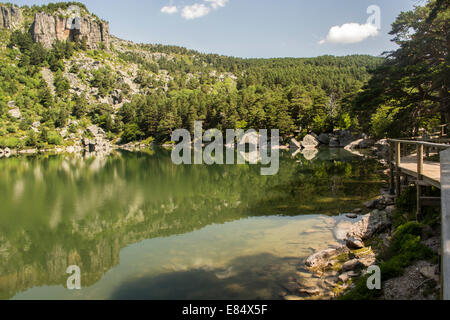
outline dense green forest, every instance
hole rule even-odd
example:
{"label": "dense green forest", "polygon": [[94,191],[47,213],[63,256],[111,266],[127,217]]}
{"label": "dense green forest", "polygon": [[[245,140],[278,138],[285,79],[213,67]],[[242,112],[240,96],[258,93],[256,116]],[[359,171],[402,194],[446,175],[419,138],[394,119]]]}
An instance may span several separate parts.
{"label": "dense green forest", "polygon": [[[325,56],[314,58],[244,59],[203,53],[175,46],[136,44],[128,43],[89,51],[83,38],[77,42],[57,42],[50,50],[34,42],[27,29],[14,31],[0,30],[0,147],[18,148],[63,145],[75,143],[61,136],[61,129],[76,134],[92,123],[99,125],[107,132],[110,139],[122,143],[153,138],[161,142],[169,141],[171,133],[176,128],[192,129],[195,120],[204,120],[204,128],[232,129],[241,128],[277,128],[285,139],[293,133],[300,134],[330,132],[337,129],[349,129],[355,132],[365,132],[378,137],[409,135],[416,133],[419,128],[431,129],[435,125],[448,122],[449,110],[448,100],[449,66],[448,62],[449,20],[448,1],[429,1],[426,5],[400,15],[393,25],[392,36],[400,48],[383,58],[357,55],[344,57]],[[137,65],[138,70],[132,81],[139,89],[134,91],[116,75],[121,66]],[[101,61],[101,68],[85,69],[70,63],[74,58],[82,56]],[[89,88],[98,89],[94,95],[90,90],[73,93],[67,77],[74,75]],[[52,12],[69,4],[26,7],[25,14],[28,18],[38,11]],[[42,76],[42,67],[52,70],[54,83],[50,85]],[[101,100],[117,94],[121,102],[118,108]],[[14,117],[7,111],[16,106],[20,109],[21,117]],[[31,130],[32,122],[40,121],[40,130]]]}

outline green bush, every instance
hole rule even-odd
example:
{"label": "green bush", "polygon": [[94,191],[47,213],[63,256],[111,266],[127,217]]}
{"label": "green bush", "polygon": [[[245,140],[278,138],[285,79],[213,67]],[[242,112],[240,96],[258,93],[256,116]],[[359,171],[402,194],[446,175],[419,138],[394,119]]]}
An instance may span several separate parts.
{"label": "green bush", "polygon": [[3,137],[5,138],[0,138],[0,146],[1,148],[20,149],[23,147],[23,143],[19,138],[15,137]]}
{"label": "green bush", "polygon": [[10,133],[16,133],[17,131],[16,127],[12,126],[8,126],[7,128],[7,132]]}
{"label": "green bush", "polygon": [[25,140],[25,145],[29,147],[36,147],[38,143],[38,139],[36,134],[33,130],[29,130],[27,134],[27,138]]}
{"label": "green bush", "polygon": [[61,145],[63,144],[63,140],[62,138],[57,132],[53,131],[49,131],[47,135],[47,140],[48,144],[53,145]]}
{"label": "green bush", "polygon": [[121,137],[121,141],[122,143],[126,143],[139,140],[143,137],[143,133],[139,130],[139,128],[137,124],[127,124]]}

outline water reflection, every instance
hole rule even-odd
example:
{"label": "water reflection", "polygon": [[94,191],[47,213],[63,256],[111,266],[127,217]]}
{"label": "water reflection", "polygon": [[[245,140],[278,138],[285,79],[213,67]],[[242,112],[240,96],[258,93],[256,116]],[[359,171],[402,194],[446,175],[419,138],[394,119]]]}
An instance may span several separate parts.
{"label": "water reflection", "polygon": [[[0,165],[0,298],[7,299],[34,287],[48,286],[25,293],[39,292],[39,298],[52,297],[52,286],[65,285],[67,265],[79,265],[82,271],[83,287],[94,287],[94,291],[82,293],[82,297],[104,298],[124,296],[126,286],[112,295],[111,284],[127,280],[133,267],[128,262],[133,261],[141,266],[135,273],[144,273],[155,286],[171,279],[163,265],[167,262],[162,253],[152,261],[153,271],[149,275],[148,265],[142,265],[143,255],[149,248],[128,249],[130,245],[150,240],[152,247],[157,239],[172,238],[177,235],[191,234],[192,248],[184,253],[169,251],[173,248],[167,243],[168,256],[175,260],[185,257],[179,264],[185,265],[190,256],[202,257],[202,252],[196,252],[198,246],[211,253],[213,272],[219,280],[232,279],[240,274],[238,263],[230,263],[231,252],[228,259],[221,259],[216,255],[217,245],[209,240],[199,246],[195,231],[216,224],[214,236],[229,238],[222,233],[239,230],[246,218],[257,216],[320,214],[333,215],[353,206],[376,192],[378,186],[374,168],[377,163],[359,159],[342,150],[321,150],[311,162],[299,153],[293,160],[288,153],[282,155],[279,174],[275,176],[261,176],[259,166],[251,165],[223,166],[174,166],[170,160],[170,153],[166,151],[116,154],[108,157],[48,156],[1,159]],[[256,257],[267,251],[268,244],[251,243],[248,232],[243,232],[232,244],[234,255],[245,255],[247,249]],[[172,269],[178,278],[199,269],[193,264],[184,270]],[[121,270],[114,280],[108,280],[106,274],[115,267]],[[255,233],[273,229],[273,223],[263,227],[257,227]],[[237,223],[231,231],[224,225],[233,221]],[[225,262],[216,271],[219,259]],[[281,257],[287,252],[283,251],[273,256]],[[122,256],[133,250],[129,257]],[[300,235],[296,231],[292,240]],[[231,281],[228,286],[237,288]],[[334,239],[328,234],[328,242]],[[104,292],[97,295],[95,289]],[[201,272],[201,277],[210,276]],[[247,297],[258,297],[253,293]],[[250,247],[259,248],[254,252]]]}

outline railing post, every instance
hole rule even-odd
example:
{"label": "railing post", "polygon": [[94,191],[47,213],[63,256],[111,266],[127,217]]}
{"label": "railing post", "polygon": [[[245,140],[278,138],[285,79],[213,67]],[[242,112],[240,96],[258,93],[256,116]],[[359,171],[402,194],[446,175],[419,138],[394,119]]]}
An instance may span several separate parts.
{"label": "railing post", "polygon": [[390,178],[390,195],[395,195],[395,177],[394,154],[394,146],[393,142],[389,142],[390,146],[389,151],[389,158]]}
{"label": "railing post", "polygon": [[395,154],[396,160],[395,158],[396,174],[396,179],[395,183],[396,187],[396,197],[398,197],[401,195],[400,176],[401,152],[401,146],[400,142],[395,142]]}
{"label": "railing post", "polygon": [[418,145],[417,148],[417,181],[416,185],[417,193],[417,212],[416,217],[417,221],[420,221],[422,217],[422,198],[422,190],[421,182],[423,179],[423,166],[424,146],[422,145]]}
{"label": "railing post", "polygon": [[422,145],[418,145],[417,148],[417,155],[418,159],[417,166],[418,176],[418,180],[423,180],[423,173],[424,155],[424,146]]}
{"label": "railing post", "polygon": [[441,225],[442,229],[441,260],[442,264],[441,269],[441,278],[442,284],[441,284],[443,299],[446,300],[450,300],[450,149],[441,152],[440,157],[441,165],[441,190],[442,212],[442,218]]}
{"label": "railing post", "polygon": [[401,146],[400,142],[395,142],[395,152],[396,160],[395,158],[396,166],[399,167],[401,163]]}

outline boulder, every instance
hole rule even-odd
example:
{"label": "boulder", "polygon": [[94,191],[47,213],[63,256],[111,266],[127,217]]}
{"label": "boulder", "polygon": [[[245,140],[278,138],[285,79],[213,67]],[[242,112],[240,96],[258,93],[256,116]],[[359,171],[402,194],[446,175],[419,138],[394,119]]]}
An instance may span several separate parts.
{"label": "boulder", "polygon": [[348,248],[354,250],[361,249],[365,247],[364,243],[358,238],[350,237],[346,239],[346,244]]}
{"label": "boulder", "polygon": [[374,235],[383,231],[390,227],[391,223],[387,214],[385,211],[374,210],[374,211],[366,215],[358,222],[353,225],[350,229],[347,235],[347,239],[355,238],[363,241],[368,239]]}
{"label": "boulder", "polygon": [[337,278],[344,283],[351,279],[352,278],[354,278],[358,276],[358,273],[357,273],[353,271],[349,271],[342,274]]}
{"label": "boulder", "polygon": [[327,145],[330,143],[330,136],[327,134],[326,134],[323,133],[319,135],[318,140],[321,143]]}
{"label": "boulder", "polygon": [[11,151],[8,147],[4,149],[4,156],[7,157],[11,156]]}
{"label": "boulder", "polygon": [[425,278],[428,279],[432,279],[437,283],[439,283],[439,278],[440,280],[439,274],[436,269],[437,269],[438,266],[434,265],[428,265],[423,267],[419,270],[421,275]]}
{"label": "boulder", "polygon": [[374,141],[369,139],[360,139],[355,141],[354,141],[349,144],[345,147],[348,150],[363,149],[367,149],[373,146],[374,145]]}
{"label": "boulder", "polygon": [[8,113],[12,118],[19,119],[21,118],[21,113],[19,109],[19,108],[15,107],[17,108],[11,109],[9,110]]}
{"label": "boulder", "polygon": [[343,130],[339,132],[339,146],[341,147],[345,147],[347,146],[355,140],[353,136],[350,131],[344,130]]}
{"label": "boulder", "polygon": [[377,208],[377,207],[380,202],[381,198],[380,196],[379,198],[365,202],[364,205],[365,207],[369,209],[373,209]]}
{"label": "boulder", "polygon": [[328,266],[331,262],[332,258],[349,251],[346,247],[342,246],[341,247],[331,248],[320,251],[314,254],[307,258],[305,263],[307,267],[314,268],[320,268]]}
{"label": "boulder", "polygon": [[319,142],[314,136],[309,134],[305,136],[301,143],[304,148],[315,148],[319,146]]}
{"label": "boulder", "polygon": [[4,155],[4,150],[2,149],[0,149],[0,157],[3,157]]}
{"label": "boulder", "polygon": [[342,271],[345,272],[352,271],[357,269],[362,266],[358,259],[352,259],[352,260],[345,262],[342,266]]}

